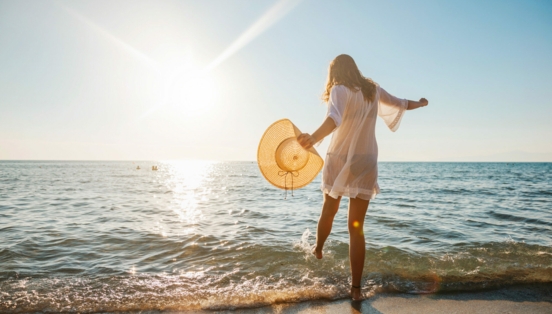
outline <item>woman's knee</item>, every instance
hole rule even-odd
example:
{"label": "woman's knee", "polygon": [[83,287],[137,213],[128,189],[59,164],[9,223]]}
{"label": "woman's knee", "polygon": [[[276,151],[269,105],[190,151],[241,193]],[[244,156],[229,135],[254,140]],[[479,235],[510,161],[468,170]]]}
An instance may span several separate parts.
{"label": "woman's knee", "polygon": [[364,221],[369,204],[370,201],[359,199],[354,198],[350,200],[349,208],[348,221],[348,230],[351,235],[363,235],[363,229]]}
{"label": "woman's knee", "polygon": [[339,208],[340,201],[341,199],[341,195],[337,198],[333,198],[326,194],[324,196],[324,200],[322,212],[323,214],[328,215],[335,216]]}
{"label": "woman's knee", "polygon": [[338,211],[338,207],[330,206],[323,206],[321,217],[324,218],[328,219],[328,218],[333,220],[333,219],[336,215]]}
{"label": "woman's knee", "polygon": [[348,230],[350,235],[355,236],[362,236],[364,235],[363,228],[364,223],[363,222],[356,219],[349,219],[348,224]]}

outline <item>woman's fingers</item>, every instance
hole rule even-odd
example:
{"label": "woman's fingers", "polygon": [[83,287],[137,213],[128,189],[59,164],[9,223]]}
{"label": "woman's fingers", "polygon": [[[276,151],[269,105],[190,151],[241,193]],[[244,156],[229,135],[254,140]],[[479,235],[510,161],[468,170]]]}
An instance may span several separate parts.
{"label": "woman's fingers", "polygon": [[312,136],[311,135],[306,133],[301,133],[297,138],[297,140],[302,147],[306,149],[308,149],[313,146],[314,142],[313,144]]}
{"label": "woman's fingers", "polygon": [[303,134],[305,133],[301,134],[297,137],[297,141],[302,145],[302,144],[304,141],[305,134]]}

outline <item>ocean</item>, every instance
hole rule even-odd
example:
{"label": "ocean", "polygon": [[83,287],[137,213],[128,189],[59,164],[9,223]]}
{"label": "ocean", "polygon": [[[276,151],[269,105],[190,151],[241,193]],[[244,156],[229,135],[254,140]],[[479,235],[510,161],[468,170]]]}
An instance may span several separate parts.
{"label": "ocean", "polygon": [[[265,182],[255,162],[152,161],[0,161],[0,313],[36,312],[101,312],[167,310],[214,310],[256,307],[285,302],[348,298],[350,286],[346,216],[348,200],[343,200],[321,261],[311,254],[322,201],[319,176],[309,186],[287,194]],[[366,256],[362,284],[363,294],[368,297],[384,292],[428,293],[477,290],[523,284],[552,282],[552,163],[401,163],[379,162],[379,183],[382,193],[371,201],[365,222]]]}

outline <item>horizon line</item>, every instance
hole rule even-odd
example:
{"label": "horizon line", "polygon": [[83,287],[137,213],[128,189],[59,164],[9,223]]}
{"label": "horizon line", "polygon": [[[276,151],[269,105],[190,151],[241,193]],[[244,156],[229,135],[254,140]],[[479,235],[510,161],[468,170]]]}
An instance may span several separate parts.
{"label": "horizon line", "polygon": [[[158,160],[152,159],[150,160],[144,159],[77,159],[0,159],[0,162],[22,162],[26,161],[37,162],[165,162],[180,161],[223,162],[251,162],[256,163],[256,160],[222,160],[200,159],[162,159]],[[492,161],[479,161],[443,160],[434,161],[430,160],[424,161],[402,161],[384,160],[380,160],[377,162],[392,163],[552,163],[552,160],[548,161],[506,161],[502,160]]]}

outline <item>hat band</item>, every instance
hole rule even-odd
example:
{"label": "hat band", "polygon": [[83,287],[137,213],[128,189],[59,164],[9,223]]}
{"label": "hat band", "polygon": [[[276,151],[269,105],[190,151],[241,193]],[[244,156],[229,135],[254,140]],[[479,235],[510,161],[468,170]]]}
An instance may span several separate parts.
{"label": "hat band", "polygon": [[291,174],[291,185],[292,197],[293,195],[293,178],[298,176],[300,174],[296,171],[279,171],[278,174],[279,176],[283,176],[284,178],[284,185],[285,195],[284,199],[288,198],[287,197],[287,175],[290,174]]}

